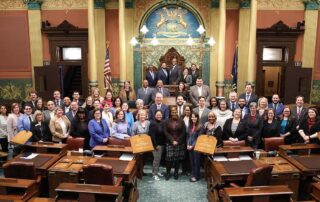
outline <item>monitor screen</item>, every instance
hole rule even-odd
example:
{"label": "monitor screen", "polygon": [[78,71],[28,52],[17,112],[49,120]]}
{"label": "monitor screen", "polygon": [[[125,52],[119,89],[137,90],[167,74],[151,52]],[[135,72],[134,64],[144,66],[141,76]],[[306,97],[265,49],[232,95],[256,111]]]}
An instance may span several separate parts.
{"label": "monitor screen", "polygon": [[62,50],[62,54],[63,58],[61,59],[66,60],[81,60],[82,58],[82,52],[80,47],[63,47]]}

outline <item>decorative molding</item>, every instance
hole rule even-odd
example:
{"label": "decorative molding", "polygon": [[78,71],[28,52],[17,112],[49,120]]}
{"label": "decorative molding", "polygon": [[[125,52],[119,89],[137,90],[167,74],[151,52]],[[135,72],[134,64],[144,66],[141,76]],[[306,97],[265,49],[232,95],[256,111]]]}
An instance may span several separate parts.
{"label": "decorative molding", "polygon": [[258,10],[304,10],[305,8],[302,0],[258,0]]}
{"label": "decorative molding", "polygon": [[223,81],[216,81],[216,87],[224,87],[225,86],[225,82]]}
{"label": "decorative molding", "polygon": [[211,8],[219,8],[219,0],[211,0]]}
{"label": "decorative molding", "polygon": [[27,9],[27,5],[21,0],[1,0],[0,3],[0,10],[25,10]]}
{"label": "decorative molding", "polygon": [[44,0],[42,6],[42,10],[64,10],[81,9],[87,9],[87,0]]}
{"label": "decorative molding", "polygon": [[94,0],[94,8],[99,9],[105,9],[105,0]]}
{"label": "decorative molding", "polygon": [[250,7],[250,0],[240,0],[239,3],[239,7],[243,9],[251,8]]}
{"label": "decorative molding", "polygon": [[305,9],[308,10],[318,10],[319,8],[319,1],[317,0],[304,0]]}

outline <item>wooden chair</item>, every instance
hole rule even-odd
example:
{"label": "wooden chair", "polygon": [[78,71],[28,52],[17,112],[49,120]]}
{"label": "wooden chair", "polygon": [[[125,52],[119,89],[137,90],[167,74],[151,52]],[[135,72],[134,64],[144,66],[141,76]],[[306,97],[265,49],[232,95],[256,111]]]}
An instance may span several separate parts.
{"label": "wooden chair", "polygon": [[84,146],[84,142],[85,138],[80,137],[72,138],[74,137],[69,137],[67,140],[67,150],[79,150],[79,148],[83,148]]}
{"label": "wooden chair", "polygon": [[284,139],[284,137],[271,137],[269,138],[264,138],[264,149],[266,152],[273,151],[277,151],[280,145],[284,145],[285,144]]}
{"label": "wooden chair", "polygon": [[118,177],[116,181],[115,181],[113,173],[113,169],[111,165],[95,164],[90,164],[88,165],[84,165],[83,167],[84,181],[86,184],[90,184],[109,185],[120,186],[122,181],[122,177]]}
{"label": "wooden chair", "polygon": [[245,146],[246,143],[245,140],[243,140],[235,142],[229,140],[225,140],[224,142],[223,140],[223,146],[241,146],[239,147]]}
{"label": "wooden chair", "polygon": [[108,143],[110,145],[122,145],[127,147],[131,147],[130,139],[125,139],[123,140],[112,137],[110,137]]}

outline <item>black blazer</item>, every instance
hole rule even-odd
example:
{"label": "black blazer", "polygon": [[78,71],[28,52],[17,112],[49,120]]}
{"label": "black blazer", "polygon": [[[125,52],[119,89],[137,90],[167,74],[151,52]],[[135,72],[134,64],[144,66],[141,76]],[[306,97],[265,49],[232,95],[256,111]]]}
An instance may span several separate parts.
{"label": "black blazer", "polygon": [[238,140],[246,140],[248,130],[246,122],[242,119],[240,121],[236,130],[234,134],[232,133],[231,129],[233,118],[229,118],[231,119],[227,119],[224,125],[223,130],[223,139],[225,140],[229,140],[230,137],[234,138],[238,138]]}
{"label": "black blazer", "polygon": [[280,125],[279,121],[275,120],[274,119],[270,125],[266,120],[265,122],[264,120],[263,125],[262,136],[264,138],[275,137],[279,137],[280,135]]}
{"label": "black blazer", "polygon": [[[257,102],[258,100],[257,94],[256,96],[254,93],[251,93],[251,95],[248,103],[246,103],[248,107],[250,103],[253,102]],[[242,93],[244,94],[240,94],[239,98],[242,98],[246,100],[246,93]]]}
{"label": "black blazer", "polygon": [[48,124],[44,122],[41,122],[41,124],[33,122],[32,122],[31,126],[32,138],[31,136],[32,142],[37,142],[41,140],[45,142],[52,142],[52,135],[49,128]]}
{"label": "black blazer", "polygon": [[165,140],[164,131],[163,121],[160,121],[152,120],[149,126],[149,133],[148,133],[151,138],[152,142],[154,147],[161,146],[163,146],[165,144]]}
{"label": "black blazer", "polygon": [[[296,135],[298,135],[296,127],[297,127],[297,123],[295,118],[293,117],[292,117],[287,120],[287,124],[286,124],[284,133],[290,132],[290,135],[286,136],[285,139],[285,144],[289,144],[296,143],[298,140],[298,136]],[[280,126],[281,128],[281,124],[282,120],[279,121]]]}
{"label": "black blazer", "polygon": [[251,123],[251,115],[249,114],[245,115],[244,119],[247,125],[248,129],[248,136],[252,136],[253,137],[253,141],[249,144],[253,147],[257,149],[261,142],[261,135],[263,127],[263,121],[262,117],[260,117],[258,113],[257,113],[254,119],[253,123]]}
{"label": "black blazer", "polygon": [[146,80],[147,80],[150,87],[155,87],[157,83],[158,77],[158,75],[156,71],[153,71],[154,75],[154,78],[152,78],[150,71],[147,71],[146,74]]}
{"label": "black blazer", "polygon": [[196,81],[199,77],[199,70],[195,70],[195,71],[193,74],[191,71],[192,81],[192,86],[195,85],[196,85]]}
{"label": "black blazer", "polygon": [[[308,119],[306,118],[301,121],[299,126],[299,130],[303,130],[305,134],[305,135],[309,136],[317,132],[320,132],[320,120],[317,120],[315,124],[309,129],[308,124]],[[315,143],[320,144],[320,142],[319,138],[312,138],[311,140],[310,138],[310,143]],[[304,142],[304,141],[300,135],[299,136],[299,142]]]}
{"label": "black blazer", "polygon": [[165,70],[167,73],[167,75],[164,73],[162,68],[161,67],[158,71],[158,80],[162,80],[164,85],[168,85],[169,83],[169,73],[166,68]]}
{"label": "black blazer", "polygon": [[[216,137],[217,141],[217,143],[216,147],[223,147],[222,132],[222,130],[220,126],[218,126],[214,131],[214,135],[212,136]],[[212,133],[208,130],[207,125],[208,122],[206,122],[201,129],[199,135],[207,134],[208,135],[212,135]]]}

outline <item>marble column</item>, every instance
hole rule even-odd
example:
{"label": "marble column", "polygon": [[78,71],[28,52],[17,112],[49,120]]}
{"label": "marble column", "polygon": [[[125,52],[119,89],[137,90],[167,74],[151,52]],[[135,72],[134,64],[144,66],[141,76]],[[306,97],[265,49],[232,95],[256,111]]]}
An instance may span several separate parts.
{"label": "marble column", "polygon": [[257,10],[257,0],[251,0],[250,19],[249,37],[248,56],[248,72],[247,83],[251,83],[254,84],[255,82],[255,75],[256,69],[255,71],[256,61],[256,38]]}
{"label": "marble column", "polygon": [[302,61],[302,67],[307,68],[313,68],[314,66],[316,47],[317,33],[318,17],[318,12],[319,6],[318,2],[311,1],[309,2],[305,2],[305,30],[303,40]]}
{"label": "marble column", "polygon": [[95,28],[94,23],[95,25],[94,18],[94,0],[88,0],[88,36],[89,42],[88,40],[89,48],[89,85],[90,91],[98,86],[97,75],[97,68],[96,49],[96,43]]}
{"label": "marble column", "polygon": [[220,0],[219,7],[219,36],[218,45],[218,72],[217,74],[218,76],[216,84],[216,92],[217,96],[223,96],[223,92],[225,84],[224,83],[225,63],[225,45],[226,25],[226,0]]}
{"label": "marble column", "polygon": [[120,83],[121,83],[127,79],[126,76],[126,46],[125,33],[126,35],[125,28],[125,0],[119,0],[119,56],[120,62],[119,60],[120,68]]}
{"label": "marble column", "polygon": [[33,1],[28,3],[28,17],[29,37],[30,46],[31,60],[32,81],[33,88],[35,88],[35,82],[34,69],[32,69],[36,66],[43,66],[43,50],[42,43],[41,22],[41,2],[39,1]]}

